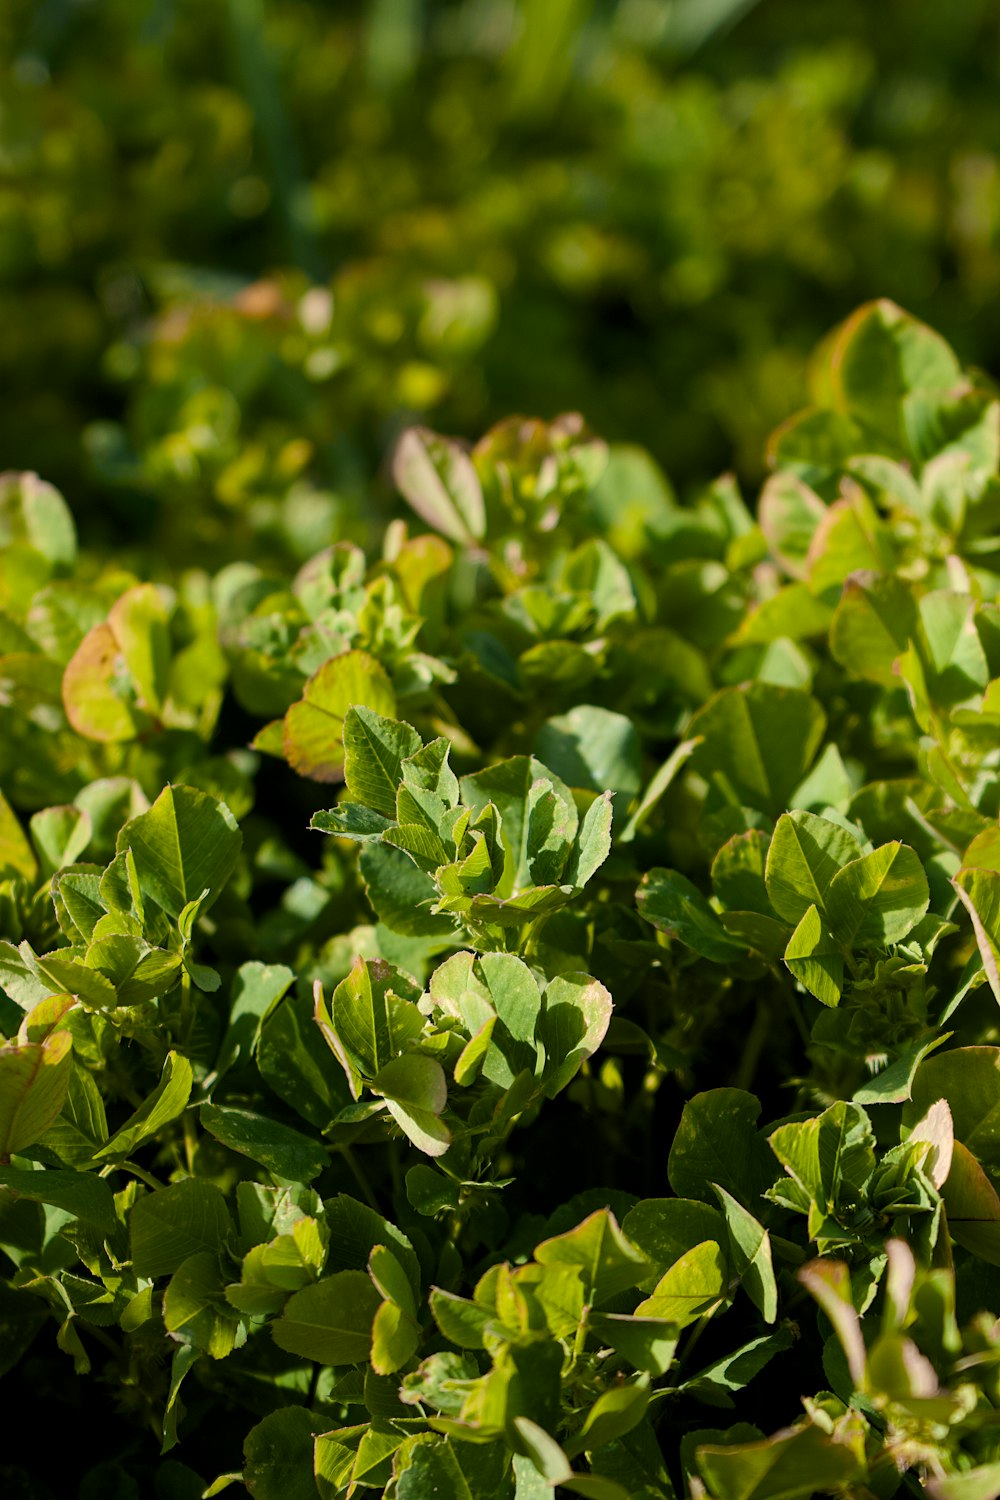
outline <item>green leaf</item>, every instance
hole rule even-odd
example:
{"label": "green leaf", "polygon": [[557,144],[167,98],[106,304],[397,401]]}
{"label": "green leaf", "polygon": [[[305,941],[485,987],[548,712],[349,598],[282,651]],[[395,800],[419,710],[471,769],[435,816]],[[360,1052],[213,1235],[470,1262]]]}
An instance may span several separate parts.
{"label": "green leaf", "polygon": [[841,325],[827,349],[825,365],[834,399],[879,437],[906,453],[905,400],[912,392],[949,392],[961,378],[961,368],[955,355],[943,338],[885,298],[864,305]]}
{"label": "green leaf", "polygon": [[843,1190],[847,1196],[856,1198],[868,1181],[875,1167],[874,1138],[867,1114],[857,1105],[840,1100],[817,1117],[780,1126],[769,1137],[769,1144],[783,1166],[821,1206],[833,1207]]}
{"label": "green leaf", "polygon": [[911,1098],[918,1070],[929,1053],[949,1039],[952,1033],[944,1033],[927,1041],[917,1042],[902,1050],[896,1060],[875,1074],[853,1094],[851,1101],[863,1107],[884,1103],[903,1103]]}
{"label": "green leaf", "polygon": [[456,923],[452,916],[434,912],[440,893],[435,881],[417,866],[404,851],[382,843],[372,842],[363,846],[360,867],[368,898],[379,920],[394,932],[407,936],[430,936],[447,938],[456,931]]}
{"label": "green leaf", "polygon": [[554,771],[568,786],[598,793],[608,789],[629,798],[638,793],[641,782],[641,749],[639,737],[631,720],[622,714],[588,704],[575,705],[568,713],[547,720],[535,736],[534,748],[540,760]]}
{"label": "green leaf", "polygon": [[397,1304],[387,1300],[380,1305],[375,1315],[372,1326],[370,1359],[372,1369],[379,1375],[389,1375],[398,1370],[410,1360],[419,1346],[421,1335],[419,1326],[413,1317]]}
{"label": "green leaf", "polygon": [[432,1217],[445,1210],[454,1211],[459,1207],[460,1191],[458,1184],[441,1172],[419,1163],[406,1172],[406,1192],[408,1201],[417,1212],[425,1216]]}
{"label": "green leaf", "polygon": [[927,910],[930,898],[926,876],[919,858],[912,849],[898,842],[882,846],[844,866],[832,879],[826,898],[826,917],[833,935],[847,947],[882,947],[899,942],[910,932]]}
{"label": "green leaf", "polygon": [[419,1264],[410,1240],[398,1228],[369,1207],[342,1193],[325,1202],[325,1213],[330,1235],[329,1263],[332,1269],[367,1270],[372,1249],[379,1245],[389,1247],[406,1272],[415,1296],[419,1298],[421,1281]]}
{"label": "green leaf", "polygon": [[272,1412],[248,1432],[244,1444],[244,1481],[255,1500],[318,1500],[319,1493],[314,1476],[314,1435],[322,1425],[302,1406],[284,1406]]}
{"label": "green leaf", "polygon": [[679,1335],[676,1323],[663,1319],[640,1317],[632,1315],[591,1313],[588,1327],[602,1344],[613,1349],[637,1369],[659,1377],[667,1373],[673,1361]]}
{"label": "green leaf", "polygon": [[826,895],[833,878],[845,865],[861,856],[862,848],[857,838],[841,825],[808,812],[801,810],[780,816],[768,849],[765,876],[768,897],[778,915],[792,924],[798,924],[813,905],[822,914],[826,909]]}
{"label": "green leaf", "polygon": [[457,442],[441,437],[424,427],[413,427],[404,432],[397,445],[393,460],[393,476],[400,491],[413,509],[428,525],[462,546],[471,546],[484,536],[486,527],[485,507],[480,482],[473,462]]}
{"label": "green leaf", "polygon": [[59,1116],[67,1096],[72,1065],[72,1037],[67,1031],[54,1032],[39,1043],[0,1046],[0,1159],[6,1159],[39,1140]]}
{"label": "green leaf", "polygon": [[791,578],[800,579],[807,577],[809,556],[815,534],[826,513],[826,508],[819,496],[793,473],[779,472],[768,477],[761,493],[758,509],[760,526],[771,553]]}
{"label": "green leaf", "polygon": [[173,1273],[189,1257],[202,1252],[215,1253],[223,1246],[232,1230],[232,1223],[225,1199],[216,1184],[197,1178],[187,1178],[161,1190],[139,1197],[128,1219],[133,1266],[137,1275],[155,1278]]}
{"label": "green leaf", "polygon": [[243,839],[228,807],[193,787],[180,785],[165,787],[150,809],[125,825],[118,837],[117,852],[132,851],[141,887],[171,916],[178,919],[187,904],[208,891],[204,910],[214,901],[234,870]]}
{"label": "green leaf", "polygon": [[35,1171],[12,1167],[0,1167],[0,1186],[8,1188],[20,1197],[53,1206],[95,1227],[104,1235],[109,1236],[114,1232],[116,1221],[114,1202],[110,1187],[104,1179],[86,1173],[53,1169]]}
{"label": "green leaf", "polygon": [[524,1416],[516,1416],[513,1421],[521,1445],[538,1473],[553,1487],[563,1484],[573,1476],[566,1453],[544,1428]]}
{"label": "green leaf", "polygon": [[951,883],[970,917],[984,971],[995,998],[1000,1004],[1000,873],[988,869],[962,868],[953,878]]}
{"label": "green leaf", "polygon": [[384,1244],[373,1247],[369,1257],[368,1270],[374,1284],[383,1297],[395,1303],[413,1319],[417,1316],[416,1300],[410,1282],[397,1257]]}
{"label": "green leaf", "polygon": [[974,1155],[961,1141],[955,1139],[950,1170],[942,1191],[949,1232],[955,1241],[980,1259],[994,1266],[1000,1266],[1000,1197]]}
{"label": "green leaf", "polygon": [[910,1100],[903,1109],[903,1126],[910,1130],[924,1116],[937,1099],[946,1099],[951,1112],[955,1135],[978,1159],[992,1168],[1000,1166],[1000,1048],[989,1046],[967,1046],[952,1049],[924,1060],[916,1071]]}
{"label": "green leaf", "polygon": [[319,1176],[328,1164],[327,1154],[320,1143],[287,1126],[249,1110],[205,1104],[200,1109],[201,1125],[227,1147],[261,1164],[269,1171],[282,1178],[307,1183]]}
{"label": "green leaf", "polygon": [[83,737],[106,743],[116,743],[131,740],[152,729],[153,720],[140,700],[134,683],[129,678],[120,643],[110,619],[88,631],[67,664],[62,678],[62,697],[67,719],[74,730]]}
{"label": "green leaf", "polygon": [[702,742],[691,756],[691,765],[703,774],[716,776],[724,788],[741,803],[778,816],[789,804],[790,795],[803,778],[815,756],[825,732],[826,717],[820,705],[804,691],[754,681],[742,686],[722,689],[690,720],[688,737],[700,736]]}
{"label": "green leaf", "polygon": [[169,617],[158,588],[151,584],[143,584],[128,590],[117,600],[108,617],[108,623],[123,655],[142,708],[159,715],[168,687],[167,680],[170,654]]}
{"label": "green leaf", "polygon": [[656,867],[644,875],[637,893],[637,905],[642,916],[660,931],[683,943],[701,956],[719,964],[729,963],[743,955],[746,950],[742,943],[729,935],[705,897],[689,879],[676,871]]}
{"label": "green leaf", "polygon": [[606,860],[611,850],[611,834],[613,811],[610,793],[604,793],[592,802],[585,815],[565,869],[564,878],[567,883],[579,888],[584,887]]}
{"label": "green leaf", "polygon": [[283,1316],[271,1325],[275,1343],[285,1351],[324,1365],[355,1364],[369,1359],[373,1321],[382,1301],[368,1276],[359,1271],[342,1271],[296,1293],[286,1303]]}
{"label": "green leaf", "polygon": [[451,1145],[452,1137],[449,1129],[436,1113],[389,1098],[385,1101],[388,1112],[412,1144],[427,1155],[435,1157],[445,1154]]}
{"label": "green leaf", "polygon": [[824,923],[817,908],[814,904],[807,909],[786,946],[783,957],[787,968],[806,990],[825,1005],[835,1008],[839,1003],[843,986],[844,968],[843,953]]}
{"label": "green leaf", "polygon": [[765,880],[766,862],[770,836],[760,829],[750,829],[743,833],[733,835],[718,851],[712,863],[711,874],[713,890],[717,898],[729,909],[774,918],[775,912],[766,889]]}
{"label": "green leaf", "polygon": [[343,778],[345,766],[344,722],[351,707],[365,707],[391,719],[395,713],[396,697],[391,683],[381,664],[367,652],[356,649],[330,659],[306,682],[302,698],[286,711],[283,726],[283,749],[287,761],[299,775],[323,782],[337,781]]}
{"label": "green leaf", "polygon": [[[57,489],[31,472],[5,474],[4,510],[5,514],[4,542],[9,544],[12,532],[14,536],[22,534],[30,547],[44,557],[55,567],[68,568],[75,562],[77,547],[76,530],[72,514],[63,497]],[[10,526],[10,513],[15,507],[19,513],[20,527],[16,522]]]}
{"label": "green leaf", "polygon": [[348,976],[334,989],[330,1009],[333,1027],[352,1060],[366,1078],[373,1079],[383,1067],[421,1035],[424,1021],[412,1000],[413,986],[397,969],[381,960],[366,961],[358,958]]}
{"label": "green leaf", "polygon": [[992,1500],[1000,1489],[1000,1462],[986,1464],[961,1473],[929,1479],[925,1487],[931,1500]]}
{"label": "green leaf", "polygon": [[450,1132],[438,1117],[447,1103],[447,1082],[442,1068],[434,1058],[418,1055],[392,1058],[378,1072],[371,1085],[372,1092],[385,1097],[389,1112],[406,1135],[419,1149],[432,1156],[444,1154],[451,1142]]}
{"label": "green leaf", "polygon": [[[507,896],[533,884],[530,814],[532,788],[537,781],[548,781],[558,801],[562,804],[566,840],[573,839],[577,831],[577,812],[570,792],[563,782],[533,757],[517,756],[494,765],[481,772],[462,778],[461,793],[463,801],[477,818],[491,802],[496,807],[501,817],[505,860],[503,874],[495,889],[496,895]],[[592,836],[596,857],[599,832],[596,828]]]}
{"label": "green leaf", "polygon": [[660,1275],[697,1244],[713,1239],[723,1248],[727,1242],[725,1220],[718,1210],[698,1199],[674,1198],[642,1200],[630,1210],[623,1221],[622,1230],[631,1243],[644,1253]]}
{"label": "green leaf", "polygon": [[497,1489],[498,1475],[493,1464],[483,1475],[481,1482],[477,1482],[476,1467],[482,1463],[490,1464],[490,1458],[483,1458],[495,1448],[501,1448],[506,1456],[506,1446],[501,1444],[454,1444],[448,1440],[429,1435],[418,1438],[406,1452],[405,1460],[397,1465],[398,1476],[395,1489],[398,1500],[478,1500],[479,1495],[499,1495],[505,1497],[511,1492]]}
{"label": "green leaf", "polygon": [[686,1380],[681,1389],[714,1404],[732,1404],[720,1398],[720,1394],[743,1389],[770,1361],[774,1356],[792,1346],[792,1332],[786,1327],[780,1327],[774,1332],[753,1340],[734,1351],[722,1356]]}
{"label": "green leaf", "polygon": [[36,858],[19,822],[6,797],[0,791],[0,871],[21,875],[31,884],[36,880],[38,869]]}
{"label": "green leaf", "polygon": [[646,822],[655,807],[699,744],[698,739],[687,739],[678,744],[670,755],[653,776],[618,840],[620,844],[630,843]]}
{"label": "green leaf", "polygon": [[139,1108],[115,1133],[96,1155],[98,1159],[108,1158],[116,1160],[130,1156],[138,1144],[153,1137],[168,1123],[175,1119],[184,1111],[190,1096],[193,1080],[192,1068],[188,1059],[174,1051],[167,1054],[159,1084]]}
{"label": "green leaf", "polygon": [[753,1443],[739,1443],[725,1446],[705,1445],[697,1450],[698,1468],[713,1496],[720,1500],[810,1500],[813,1495],[849,1486],[863,1476],[865,1468],[863,1453],[827,1434],[818,1426],[809,1425],[778,1432],[775,1436]]}
{"label": "green leaf", "polygon": [[0,1282],[0,1377],[17,1367],[30,1348],[41,1326],[49,1320],[50,1313],[43,1301],[33,1293],[13,1287],[5,1280]]}
{"label": "green leaf", "polygon": [[338,1064],[316,1023],[308,995],[296,991],[272,1000],[261,1021],[257,1046],[257,1062],[260,1073],[275,1093],[317,1129],[324,1130],[351,1098],[343,1070]]}
{"label": "green leaf", "polygon": [[313,814],[309,829],[361,842],[380,839],[382,835],[394,827],[395,817],[389,818],[357,804],[349,804]]}
{"label": "green leaf", "polygon": [[85,1067],[74,1067],[71,1072],[67,1097],[60,1115],[43,1137],[41,1143],[55,1152],[61,1161],[70,1167],[79,1167],[89,1163],[108,1139],[108,1128],[103,1099],[94,1077]]}
{"label": "green leaf", "polygon": [[609,1209],[599,1209],[570,1231],[543,1241],[535,1247],[535,1258],[541,1265],[567,1265],[581,1267],[587,1301],[599,1305],[617,1293],[636,1286],[650,1270],[649,1264],[644,1255],[627,1241]]}
{"label": "green leaf", "polygon": [[479,965],[486,983],[487,993],[497,1017],[484,1067],[485,1076],[502,1087],[509,1087],[517,1073],[526,1068],[535,1074],[541,1061],[536,1036],[542,1012],[542,998],[537,981],[529,968],[513,954],[489,953],[481,955]]}
{"label": "green leaf", "polygon": [[719,1088],[698,1094],[686,1102],[670,1151],[667,1170],[670,1185],[678,1196],[700,1199],[711,1204],[716,1186],[722,1186],[742,1203],[753,1206],[773,1180],[775,1173],[767,1146],[758,1134],[756,1124],[761,1105],[753,1095],[739,1089]]}
{"label": "green leaf", "polygon": [[741,1204],[722,1188],[716,1185],[715,1189],[726,1224],[730,1260],[742,1286],[767,1323],[774,1323],[777,1315],[777,1288],[772,1261],[770,1237],[758,1220]]}
{"label": "green leaf", "polygon": [[906,650],[917,629],[917,614],[912,594],[907,585],[893,575],[861,570],[847,577],[830,629],[830,647],[832,655],[850,676],[877,683],[885,687],[895,687],[894,662]]}
{"label": "green leaf", "polygon": [[661,1277],[649,1297],[639,1303],[635,1310],[637,1315],[659,1318],[683,1328],[711,1310],[726,1296],[727,1276],[726,1258],[714,1238],[688,1249]]}
{"label": "green leaf", "polygon": [[163,1325],[174,1338],[190,1344],[217,1359],[227,1358],[235,1346],[237,1334],[237,1315],[225,1300],[223,1280],[216,1253],[204,1250],[185,1259],[174,1273],[163,1295]]}
{"label": "green leaf", "polygon": [[252,961],[241,965],[234,977],[231,991],[229,1019],[215,1065],[213,1082],[248,1057],[255,1047],[262,1019],[285,993],[295,977],[292,970],[283,965],[270,965]]}
{"label": "green leaf", "polygon": [[354,706],[349,709],[344,720],[343,735],[346,787],[351,798],[389,819],[396,818],[397,790],[400,784],[402,762],[422,749],[420,737],[409,725],[385,717],[364,706]]}
{"label": "green leaf", "polygon": [[924,670],[927,691],[932,703],[949,708],[961,705],[977,707],[979,696],[987,686],[990,676],[988,661],[976,625],[976,604],[968,595],[944,590],[936,590],[922,596],[919,605],[919,629],[916,647]]}
{"label": "green leaf", "polygon": [[611,1020],[613,1005],[611,995],[599,981],[586,974],[564,973],[551,980],[545,990],[542,1010],[535,1030],[545,1052],[543,1080],[547,1097],[552,1098],[569,1084],[584,1061],[595,1053],[603,1040]]}
{"label": "green leaf", "polygon": [[478,1302],[463,1298],[439,1288],[432,1287],[429,1294],[429,1304],[432,1315],[442,1333],[453,1343],[462,1348],[480,1349],[485,1347],[484,1335],[487,1328],[494,1320],[493,1311]]}
{"label": "green leaf", "polygon": [[441,1065],[433,1058],[418,1053],[392,1058],[379,1069],[371,1085],[371,1091],[409,1107],[439,1115],[447,1103],[447,1081]]}

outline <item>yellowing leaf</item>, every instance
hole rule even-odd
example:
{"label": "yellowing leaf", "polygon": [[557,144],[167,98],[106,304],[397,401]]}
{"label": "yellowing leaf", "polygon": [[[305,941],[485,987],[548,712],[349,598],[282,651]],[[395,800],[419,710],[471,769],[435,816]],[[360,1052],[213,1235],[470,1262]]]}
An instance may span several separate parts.
{"label": "yellowing leaf", "polygon": [[72,1061],[72,1037],[67,1031],[56,1031],[39,1043],[0,1046],[0,1160],[39,1141],[60,1114],[68,1091]]}
{"label": "yellowing leaf", "polygon": [[350,707],[363,706],[386,718],[394,718],[397,700],[392,685],[380,663],[366,652],[355,650],[333,658],[324,664],[305,685],[302,698],[286,711],[283,727],[283,746],[286,759],[297,773],[314,780],[329,782],[340,780],[344,776],[345,754],[343,740],[344,722]]}

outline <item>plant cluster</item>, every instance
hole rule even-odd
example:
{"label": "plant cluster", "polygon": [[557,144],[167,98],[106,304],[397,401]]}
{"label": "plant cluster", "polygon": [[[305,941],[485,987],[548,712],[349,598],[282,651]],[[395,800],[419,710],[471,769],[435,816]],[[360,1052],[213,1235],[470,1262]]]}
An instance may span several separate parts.
{"label": "plant cluster", "polygon": [[0,490],[0,1366],[17,1403],[59,1413],[62,1430],[105,1432],[104,1461],[55,1478],[57,1457],[8,1448],[14,1494],[187,1498],[241,1484],[259,1500],[323,1500],[382,1493],[394,1500],[531,1500],[558,1491],[606,1500],[803,1500],[816,1493],[988,1500],[1000,1485],[1000,1134],[1000,400],[930,329],[886,301],[861,307],[816,353],[810,405],[773,436],[770,475],[753,511],[728,477],[682,508],[642,450],[601,443],[577,417],[501,422],[472,449],[418,427],[398,443],[392,473],[416,523],[388,525],[376,557],[339,541],[290,571],[244,559],[151,582],[81,548],[66,501],[36,475],[6,475]]}
{"label": "plant cluster", "polygon": [[421,420],[471,438],[511,410],[581,409],[605,434],[644,442],[684,488],[732,460],[756,479],[764,436],[797,402],[807,351],[826,327],[877,288],[942,326],[969,359],[988,364],[998,337],[997,19],[986,0],[961,0],[946,16],[929,0],[887,0],[878,13],[864,4],[679,0],[671,8],[636,0],[416,0],[337,7],[312,0],[105,0],[90,6],[9,2],[0,21],[4,106],[0,129],[0,308],[4,325],[0,446],[5,465],[38,469],[72,493],[76,512],[194,562],[255,538],[301,562],[365,515],[371,475],[399,425]]}

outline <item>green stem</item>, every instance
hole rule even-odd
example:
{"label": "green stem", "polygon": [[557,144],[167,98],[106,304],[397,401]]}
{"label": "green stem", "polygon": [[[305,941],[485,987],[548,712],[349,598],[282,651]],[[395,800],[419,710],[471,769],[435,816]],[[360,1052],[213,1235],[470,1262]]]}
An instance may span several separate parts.
{"label": "green stem", "polygon": [[334,1149],[340,1153],[348,1166],[358,1185],[367,1204],[375,1211],[379,1211],[377,1201],[365,1175],[356,1159],[352,1147],[345,1145],[338,1145]]}
{"label": "green stem", "polygon": [[678,1373],[689,1360],[711,1319],[712,1312],[701,1315],[693,1329],[682,1354],[679,1359],[677,1365]]}
{"label": "green stem", "polygon": [[573,1359],[574,1364],[581,1359],[585,1351],[586,1341],[589,1330],[590,1310],[589,1305],[584,1307],[577,1328],[574,1342]]}
{"label": "green stem", "polygon": [[735,1082],[736,1087],[745,1091],[750,1091],[767,1035],[772,1019],[769,1007],[758,1003],[755,1020],[743,1051]]}
{"label": "green stem", "polygon": [[98,1175],[102,1177],[106,1177],[116,1170],[126,1170],[155,1191],[161,1190],[165,1185],[147,1171],[131,1161],[125,1161],[102,1168]]}
{"label": "green stem", "polygon": [[812,1039],[804,1018],[796,995],[785,981],[782,976],[778,975],[781,982],[781,991],[802,1041],[808,1046]]}

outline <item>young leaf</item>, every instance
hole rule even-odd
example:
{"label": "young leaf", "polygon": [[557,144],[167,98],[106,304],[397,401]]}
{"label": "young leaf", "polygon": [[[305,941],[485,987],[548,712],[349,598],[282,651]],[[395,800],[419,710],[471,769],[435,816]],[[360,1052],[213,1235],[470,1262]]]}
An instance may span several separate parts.
{"label": "young leaf", "polygon": [[847,863],[860,857],[863,851],[858,839],[841,825],[802,810],[780,816],[768,848],[765,876],[768,897],[777,914],[789,923],[798,924],[813,905],[822,914],[826,909],[826,895],[834,877]]}

